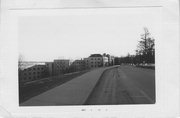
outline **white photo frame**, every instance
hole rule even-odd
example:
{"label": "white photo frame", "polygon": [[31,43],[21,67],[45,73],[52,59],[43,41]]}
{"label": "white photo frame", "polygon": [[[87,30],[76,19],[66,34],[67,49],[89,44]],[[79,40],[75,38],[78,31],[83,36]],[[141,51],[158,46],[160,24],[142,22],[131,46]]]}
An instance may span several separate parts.
{"label": "white photo frame", "polygon": [[[43,4],[33,1],[28,1],[24,2],[15,0],[17,4],[13,4],[8,1],[6,2],[3,1],[1,20],[1,40],[0,57],[2,57],[0,60],[1,75],[0,82],[1,86],[0,93],[0,116],[5,117],[63,117],[125,117],[129,118],[136,117],[177,117],[179,114],[179,28],[179,15],[177,10],[179,7],[177,1],[155,2],[155,1],[132,3],[124,2],[122,6],[119,2],[113,2],[105,6],[98,5],[94,7],[94,4],[76,3],[71,2],[71,4],[65,2],[65,4],[59,7],[57,6],[56,2],[49,2],[45,1]],[[156,46],[156,104],[128,105],[106,105],[100,106],[96,105],[90,106],[47,106],[25,107],[20,107],[18,101],[18,72],[17,68],[18,54],[18,28],[19,18],[26,17],[39,17],[43,16],[47,17],[63,15],[67,15],[99,14],[112,14],[116,15],[122,12],[128,12],[128,8],[130,12],[137,9],[152,9],[159,12],[159,18],[158,22],[160,27],[158,30],[160,34],[157,35]],[[36,3],[38,5],[33,5]],[[170,56],[166,55],[170,54]]]}

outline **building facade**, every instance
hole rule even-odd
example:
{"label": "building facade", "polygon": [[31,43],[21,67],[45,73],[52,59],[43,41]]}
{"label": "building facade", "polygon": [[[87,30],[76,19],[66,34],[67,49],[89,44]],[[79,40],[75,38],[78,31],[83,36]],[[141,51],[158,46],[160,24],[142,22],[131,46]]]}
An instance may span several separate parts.
{"label": "building facade", "polygon": [[70,60],[66,59],[62,59],[58,60],[54,60],[53,65],[53,75],[59,75],[64,73],[69,69],[70,65]]}
{"label": "building facade", "polygon": [[108,57],[104,56],[103,57],[103,66],[109,66],[109,61]]}
{"label": "building facade", "polygon": [[46,67],[46,65],[35,65],[30,67],[24,68],[24,69],[19,71],[19,81],[21,82],[25,82],[32,81],[44,78],[48,76],[48,71]]}
{"label": "building facade", "polygon": [[114,65],[114,61],[115,57],[113,56],[108,56],[108,58],[109,66],[110,66]]}
{"label": "building facade", "polygon": [[88,58],[84,58],[84,64],[86,69],[96,68],[106,66],[108,66],[108,58],[103,56],[100,54],[91,54]]}
{"label": "building facade", "polygon": [[90,68],[89,63],[89,58],[84,58],[84,65],[85,69],[89,69]]}
{"label": "building facade", "polygon": [[103,65],[103,60],[102,55],[98,54],[91,54],[93,55],[89,56],[89,64],[88,62],[89,68],[93,68],[102,67]]}
{"label": "building facade", "polygon": [[53,76],[53,62],[46,62],[47,72],[48,70],[48,76]]}
{"label": "building facade", "polygon": [[85,69],[85,60],[81,60],[83,59],[79,60],[75,60],[71,65],[71,68],[75,69],[73,70],[76,71],[81,71]]}

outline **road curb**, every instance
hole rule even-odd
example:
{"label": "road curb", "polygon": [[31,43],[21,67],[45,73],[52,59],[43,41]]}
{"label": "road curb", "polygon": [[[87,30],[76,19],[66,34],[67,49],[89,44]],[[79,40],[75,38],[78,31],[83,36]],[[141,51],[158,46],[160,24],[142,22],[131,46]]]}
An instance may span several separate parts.
{"label": "road curb", "polygon": [[98,85],[99,85],[103,75],[104,75],[105,72],[113,68],[120,67],[118,66],[112,66],[114,67],[110,67],[104,70],[103,71],[101,74],[101,76],[100,76],[98,81],[96,83],[94,87],[90,93],[89,94],[88,98],[86,100],[83,105],[91,105],[89,104],[88,103],[89,99],[91,98],[92,94],[95,90]]}

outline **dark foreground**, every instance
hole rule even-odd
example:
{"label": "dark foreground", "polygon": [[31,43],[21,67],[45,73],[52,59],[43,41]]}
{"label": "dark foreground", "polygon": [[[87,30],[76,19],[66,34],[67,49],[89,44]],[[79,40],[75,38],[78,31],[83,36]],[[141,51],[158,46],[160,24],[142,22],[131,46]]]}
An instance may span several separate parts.
{"label": "dark foreground", "polygon": [[123,104],[154,104],[155,102],[155,70],[149,69],[139,68],[132,66],[122,66],[107,70],[106,70],[101,77],[99,81],[93,91],[90,95],[85,104],[88,105],[104,105]]}
{"label": "dark foreground", "polygon": [[83,74],[87,72],[88,71],[84,71],[82,72],[66,75],[62,75],[54,77],[50,77],[45,79],[43,79],[39,81],[24,85],[19,86],[19,103],[21,103],[27,100],[44,92],[48,91],[48,90],[65,83]]}

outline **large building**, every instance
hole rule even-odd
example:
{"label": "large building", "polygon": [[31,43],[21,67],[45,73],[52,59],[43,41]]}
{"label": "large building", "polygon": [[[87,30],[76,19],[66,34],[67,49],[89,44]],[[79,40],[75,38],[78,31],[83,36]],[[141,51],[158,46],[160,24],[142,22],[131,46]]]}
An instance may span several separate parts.
{"label": "large building", "polygon": [[53,66],[52,70],[53,68],[53,75],[59,75],[64,73],[69,69],[70,65],[70,60],[66,59],[61,59],[57,60],[54,60],[53,64],[52,68]]}
{"label": "large building", "polygon": [[109,56],[108,58],[109,66],[115,65],[114,64],[114,63],[115,59],[114,61],[115,57],[113,56]]}
{"label": "large building", "polygon": [[38,63],[32,65],[31,63],[26,63],[22,65],[26,65],[19,71],[19,77],[21,82],[24,82],[31,81],[39,79],[50,76],[55,76],[70,72],[81,71],[86,69],[90,69],[95,68],[108,66],[113,64],[114,62],[114,61],[113,57],[110,56],[105,54],[101,55],[102,54],[92,54],[87,58],[86,58],[79,60],[75,60],[71,65],[71,61],[67,59],[57,59],[52,62],[40,63],[42,64]]}
{"label": "large building", "polygon": [[108,58],[103,56],[100,54],[91,54],[88,58],[84,58],[85,66],[85,68],[95,68],[99,67],[108,66]]}
{"label": "large building", "polygon": [[48,70],[48,76],[53,76],[53,62],[46,62],[47,72]]}
{"label": "large building", "polygon": [[110,66],[114,65],[114,59],[115,57],[105,53],[104,52],[103,56],[108,58],[108,66]]}
{"label": "large building", "polygon": [[90,68],[89,63],[89,58],[84,58],[84,63],[85,69],[89,69]]}
{"label": "large building", "polygon": [[81,71],[85,69],[85,60],[81,60],[83,59],[79,60],[75,60],[71,65],[71,68],[75,71]]}
{"label": "large building", "polygon": [[19,81],[22,82],[26,82],[40,79],[44,78],[48,76],[48,72],[47,74],[48,71],[45,65],[46,64],[42,65],[38,65],[28,66],[28,67],[21,70],[19,70]]}

